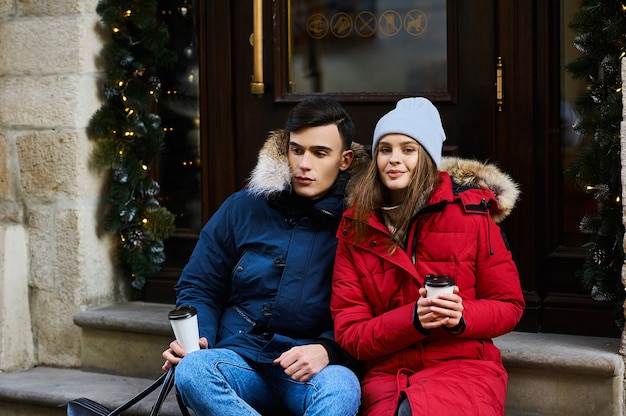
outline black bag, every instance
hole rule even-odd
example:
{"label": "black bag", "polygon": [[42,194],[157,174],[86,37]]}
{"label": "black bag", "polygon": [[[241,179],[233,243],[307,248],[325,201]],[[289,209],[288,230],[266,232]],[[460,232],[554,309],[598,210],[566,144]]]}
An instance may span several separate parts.
{"label": "black bag", "polygon": [[[159,387],[162,386],[158,396],[150,412],[150,416],[157,416],[165,399],[172,388],[174,384],[174,374],[175,368],[173,365],[168,371],[162,375],[149,386],[126,402],[111,411],[104,406],[87,398],[81,398],[75,399],[67,403],[67,416],[116,416],[127,410],[139,402]],[[176,391],[177,401],[183,416],[189,416],[191,415]]]}

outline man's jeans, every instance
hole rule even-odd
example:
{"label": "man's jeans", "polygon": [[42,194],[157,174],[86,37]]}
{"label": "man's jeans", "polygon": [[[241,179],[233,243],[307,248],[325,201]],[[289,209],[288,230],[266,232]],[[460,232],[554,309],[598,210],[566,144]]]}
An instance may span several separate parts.
{"label": "man's jeans", "polygon": [[359,381],[353,372],[345,367],[337,365],[329,365],[307,382],[298,382],[285,375],[283,368],[278,365],[266,364],[252,366],[234,351],[219,348],[202,350],[190,353],[176,366],[175,383],[185,404],[200,416],[263,415],[287,414],[307,416],[352,416],[357,414],[360,402],[360,386]]}

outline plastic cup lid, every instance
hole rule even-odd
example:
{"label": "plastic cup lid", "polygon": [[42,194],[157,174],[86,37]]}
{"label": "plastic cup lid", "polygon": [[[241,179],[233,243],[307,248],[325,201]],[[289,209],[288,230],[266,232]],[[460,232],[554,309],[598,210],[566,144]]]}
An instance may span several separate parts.
{"label": "plastic cup lid", "polygon": [[173,310],[171,310],[168,314],[169,319],[172,320],[184,319],[189,318],[196,315],[197,311],[195,307],[186,305],[187,306],[182,306]]}

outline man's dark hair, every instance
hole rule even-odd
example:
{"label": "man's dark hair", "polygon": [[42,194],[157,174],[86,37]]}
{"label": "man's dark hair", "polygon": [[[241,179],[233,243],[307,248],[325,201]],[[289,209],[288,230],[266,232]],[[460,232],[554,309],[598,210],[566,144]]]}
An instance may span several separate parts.
{"label": "man's dark hair", "polygon": [[305,127],[317,127],[332,124],[336,124],[342,140],[343,151],[350,148],[356,134],[356,128],[350,116],[345,109],[336,99],[331,96],[325,95],[320,95],[304,100],[291,109],[286,118],[285,129],[290,132],[294,132]]}

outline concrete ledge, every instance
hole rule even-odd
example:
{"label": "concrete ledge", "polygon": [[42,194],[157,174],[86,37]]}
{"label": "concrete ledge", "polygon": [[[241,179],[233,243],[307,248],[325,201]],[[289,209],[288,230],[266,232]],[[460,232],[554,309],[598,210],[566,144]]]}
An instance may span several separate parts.
{"label": "concrete ledge", "polygon": [[174,336],[167,317],[168,312],[175,307],[170,304],[159,304],[134,301],[108,305],[87,310],[80,313],[74,317],[74,323],[80,327],[89,329],[138,333],[157,335]]}
{"label": "concrete ledge", "polygon": [[[92,373],[74,369],[66,369],[43,367],[38,367],[26,371],[4,374],[0,374],[0,416],[33,415],[66,415],[65,404],[70,400],[81,397],[86,397],[102,404],[112,410],[132,397],[151,384],[154,379],[147,379]],[[158,393],[158,389],[124,414],[132,415],[144,415],[149,414]],[[174,393],[170,392],[163,406],[160,415],[165,416],[181,415]]]}
{"label": "concrete ledge", "polygon": [[[83,370],[103,373],[114,374],[132,377],[155,378],[160,374],[162,365],[164,361],[161,354],[169,345],[174,338],[173,332],[166,315],[175,306],[167,304],[156,304],[140,302],[126,302],[96,308],[82,312],[74,317],[74,322],[82,328],[82,336],[81,363]],[[123,359],[119,356],[123,350]]]}
{"label": "concrete ledge", "polygon": [[506,368],[518,368],[548,370],[555,370],[585,375],[612,377],[624,374],[624,358],[619,354],[620,340],[616,338],[590,337],[554,334],[513,332],[494,339],[494,343],[501,351]]}
{"label": "concrete ledge", "polygon": [[509,374],[508,383],[506,416],[585,416],[589,415],[624,416],[624,366],[623,357],[618,354],[620,339],[547,334],[514,332],[495,339],[494,343],[501,349],[504,364]]}

